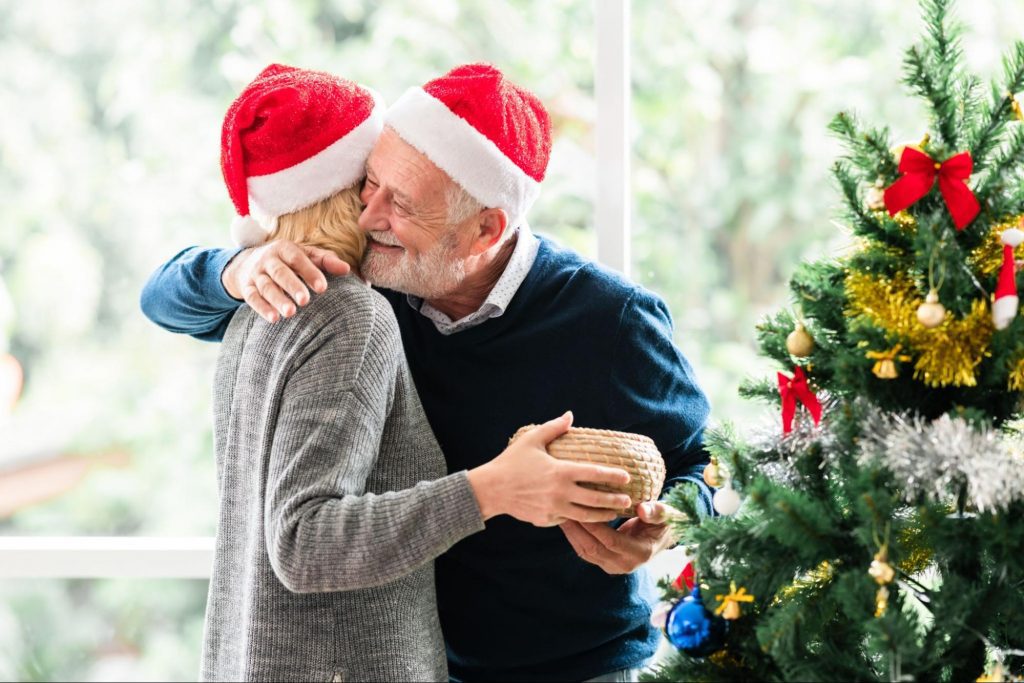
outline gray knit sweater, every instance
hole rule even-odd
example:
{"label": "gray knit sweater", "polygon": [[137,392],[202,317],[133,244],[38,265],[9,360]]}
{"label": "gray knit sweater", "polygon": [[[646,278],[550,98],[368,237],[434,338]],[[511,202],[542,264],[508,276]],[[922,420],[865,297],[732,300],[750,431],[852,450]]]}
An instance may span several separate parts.
{"label": "gray knit sweater", "polygon": [[483,528],[480,511],[464,471],[446,476],[444,460],[419,403],[403,353],[398,328],[389,304],[358,279],[332,278],[328,289],[290,320],[270,326],[245,306],[236,313],[227,331],[216,370],[214,397],[215,439],[220,501],[217,541],[207,609],[201,675],[206,680],[447,680],[444,646],[436,610],[432,560],[462,538]]}

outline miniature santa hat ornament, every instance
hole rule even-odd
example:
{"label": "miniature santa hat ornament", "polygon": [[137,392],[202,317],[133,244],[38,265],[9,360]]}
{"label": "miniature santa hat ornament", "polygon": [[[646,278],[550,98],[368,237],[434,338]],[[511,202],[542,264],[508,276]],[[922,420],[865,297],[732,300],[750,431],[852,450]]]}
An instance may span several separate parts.
{"label": "miniature santa hat ornament", "polygon": [[365,162],[383,126],[384,105],[375,93],[354,83],[327,73],[274,64],[265,69],[242,92],[229,108],[224,120],[222,132],[221,167],[230,197],[239,215],[231,225],[232,236],[240,247],[256,246],[266,240],[276,227],[278,217],[312,205],[358,182],[365,174]]}
{"label": "miniature santa hat ornament", "polygon": [[506,79],[502,72],[489,64],[467,64],[456,68],[423,86],[411,88],[389,108],[385,123],[406,142],[427,157],[485,207],[503,209],[508,216],[508,227],[517,227],[538,195],[540,183],[544,178],[551,150],[551,122],[545,107],[534,95]]}
{"label": "miniature santa hat ornament", "polygon": [[1017,314],[1019,301],[1016,283],[1014,249],[1024,241],[1024,232],[1016,228],[1010,228],[1001,232],[1001,240],[1003,244],[1003,261],[999,274],[992,311],[993,322],[996,329],[1002,330],[1009,326]]}

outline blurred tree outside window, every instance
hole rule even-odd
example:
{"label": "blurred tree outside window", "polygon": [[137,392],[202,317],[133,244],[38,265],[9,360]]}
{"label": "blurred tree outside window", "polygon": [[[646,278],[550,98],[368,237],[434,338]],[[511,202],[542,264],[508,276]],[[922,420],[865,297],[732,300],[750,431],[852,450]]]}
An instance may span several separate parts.
{"label": "blurred tree outside window", "polygon": [[[240,88],[270,61],[332,71],[375,88],[389,101],[460,62],[490,60],[540,96],[552,113],[556,137],[550,169],[531,219],[533,229],[594,257],[594,12],[591,0],[382,0],[216,0],[164,3],[125,0],[0,2],[0,97],[5,109],[0,134],[0,185],[4,222],[0,235],[0,535],[210,535],[215,528],[216,486],[212,449],[210,391],[217,346],[161,332],[140,315],[137,295],[156,266],[189,244],[226,245],[232,212],[218,169],[220,122]],[[832,220],[837,198],[826,173],[838,150],[824,129],[832,113],[849,107],[889,124],[902,139],[920,139],[924,110],[907,109],[891,66],[918,23],[914,3],[777,0],[633,0],[633,277],[668,300],[681,344],[713,400],[716,418],[746,421],[759,415],[734,396],[740,378],[766,370],[752,343],[757,316],[785,301],[785,281],[798,261],[845,244]],[[197,673],[206,589],[205,581],[36,580],[7,581],[0,589],[0,680],[192,679]],[[1024,24],[1024,6],[1012,0],[960,3],[960,15],[972,28],[964,44],[969,62],[983,73],[995,73],[1000,51]]]}

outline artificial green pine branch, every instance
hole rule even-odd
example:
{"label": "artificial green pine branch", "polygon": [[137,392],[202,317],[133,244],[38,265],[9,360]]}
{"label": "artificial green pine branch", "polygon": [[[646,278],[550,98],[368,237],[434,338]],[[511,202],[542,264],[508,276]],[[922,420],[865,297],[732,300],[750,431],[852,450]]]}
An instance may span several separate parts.
{"label": "artificial green pine branch", "polygon": [[742,381],[738,389],[738,394],[743,398],[749,400],[758,400],[778,404],[779,400],[777,384],[767,379],[747,379]]}
{"label": "artificial green pine branch", "polygon": [[909,242],[897,226],[890,221],[881,220],[865,209],[860,198],[860,188],[861,180],[855,177],[848,163],[840,160],[833,165],[833,175],[846,201],[846,213],[855,234],[877,241],[895,243],[898,247],[905,248],[909,246]]}
{"label": "artificial green pine branch", "polygon": [[[1003,64],[1004,75],[1002,84],[993,83],[991,101],[987,106],[982,117],[986,123],[973,133],[970,146],[972,157],[976,170],[983,170],[990,167],[990,155],[998,148],[1000,138],[1004,131],[1007,123],[1014,118],[1012,103],[1014,95],[1024,89],[1024,41],[1015,43],[1009,55],[1004,57]],[[993,168],[989,178],[999,173]]]}
{"label": "artificial green pine branch", "polygon": [[933,114],[933,121],[942,141],[948,145],[955,145],[956,136],[956,130],[952,120],[955,110],[955,103],[951,92],[943,92],[928,66],[927,59],[919,47],[915,46],[907,50],[904,60],[904,82],[930,104]]}
{"label": "artificial green pine branch", "polygon": [[897,175],[897,165],[889,149],[890,134],[887,128],[862,130],[857,120],[851,113],[839,112],[829,124],[829,130],[837,136],[847,149],[846,159],[861,171],[865,180],[873,180],[876,175],[881,175],[884,180],[893,180]]}
{"label": "artificial green pine branch", "polygon": [[992,161],[987,174],[978,188],[976,193],[980,202],[985,203],[993,194],[995,190],[1005,186],[1007,176],[1013,174],[1015,170],[1024,165],[1024,124],[1016,124],[1010,132],[1006,141],[999,149]]}
{"label": "artificial green pine branch", "polygon": [[961,69],[962,53],[958,37],[960,29],[949,21],[950,0],[925,0],[922,4],[927,34],[924,53],[917,53],[920,58],[920,68],[916,65],[908,74],[913,73],[916,81],[908,83],[913,86],[921,84],[921,94],[927,93],[927,98],[932,106],[937,129],[944,143],[953,150],[959,146],[960,121],[957,116],[958,101],[957,92],[957,75]]}

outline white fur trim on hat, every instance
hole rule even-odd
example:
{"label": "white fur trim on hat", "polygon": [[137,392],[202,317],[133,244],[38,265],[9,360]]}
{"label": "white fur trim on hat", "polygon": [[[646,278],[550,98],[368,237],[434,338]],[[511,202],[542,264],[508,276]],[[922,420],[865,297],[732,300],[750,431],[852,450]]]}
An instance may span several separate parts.
{"label": "white fur trim on hat", "polygon": [[509,214],[509,226],[514,227],[520,223],[539,193],[540,185],[513,162],[493,142],[441,102],[417,86],[406,91],[388,111],[385,121],[401,138],[426,156],[473,197],[489,208],[501,208]]}
{"label": "white fur trim on hat", "polygon": [[267,230],[257,219],[251,216],[236,216],[232,222],[230,229],[231,235],[236,245],[245,248],[259,245],[266,241],[269,235],[272,230]]}
{"label": "white fur trim on hat", "polygon": [[1004,245],[1008,245],[1015,248],[1024,242],[1024,232],[1016,228],[1010,228],[1005,230],[1001,234],[1001,241]]}
{"label": "white fur trim on hat", "polygon": [[992,316],[994,325],[996,329],[1001,330],[1006,329],[1015,318],[1017,314],[1019,302],[1018,296],[1013,295],[1009,295],[995,299],[992,306]]}
{"label": "white fur trim on hat", "polygon": [[358,182],[365,174],[366,159],[382,131],[385,105],[379,95],[372,91],[375,105],[369,116],[346,135],[313,156],[293,166],[275,173],[259,176],[250,176],[247,180],[251,214],[278,217],[312,205]]}

